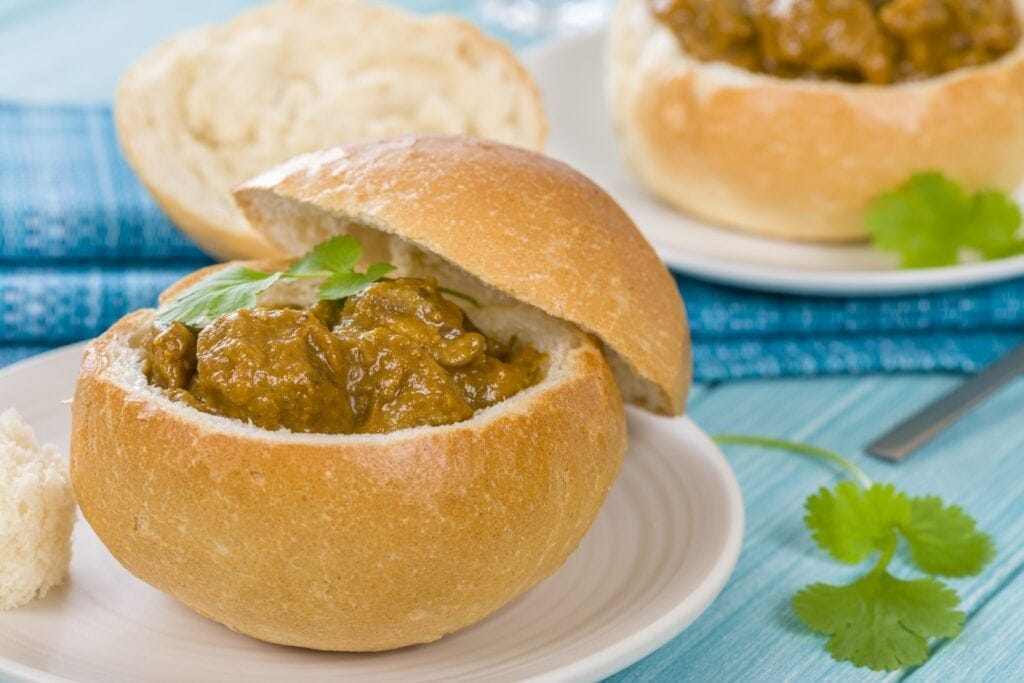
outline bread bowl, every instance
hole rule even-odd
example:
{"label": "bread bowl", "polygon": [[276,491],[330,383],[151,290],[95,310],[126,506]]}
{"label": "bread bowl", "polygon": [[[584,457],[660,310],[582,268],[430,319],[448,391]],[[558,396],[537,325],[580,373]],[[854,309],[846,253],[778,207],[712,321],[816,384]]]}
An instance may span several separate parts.
{"label": "bread bowl", "polygon": [[[433,640],[480,619],[556,571],[589,528],[618,470],[626,445],[623,399],[669,415],[682,412],[689,380],[689,347],[683,310],[673,280],[625,214],[605,193],[576,172],[536,153],[467,137],[410,137],[350,145],[300,157],[242,186],[235,195],[253,226],[284,251],[299,252],[341,231],[360,237],[369,260],[392,259],[402,275],[429,274],[479,300],[469,315],[486,334],[524,339],[548,356],[542,381],[461,422],[374,434],[317,434],[264,430],[236,419],[199,412],[147,382],[141,345],[155,314],[151,309],[129,314],[87,348],[72,409],[71,479],[84,516],[115,557],[132,573],[216,621],[262,640],[325,650],[382,650]],[[206,274],[198,273],[167,291],[174,297]]]}
{"label": "bread bowl", "polygon": [[720,62],[702,61],[685,52],[676,36],[652,15],[647,0],[619,0],[611,20],[606,47],[606,91],[625,159],[646,187],[663,201],[719,225],[773,237],[830,242],[865,238],[864,210],[874,196],[898,186],[919,170],[937,170],[971,188],[1015,189],[1024,178],[1024,46],[1019,41],[1010,52],[987,64],[958,68],[939,76],[881,85],[765,75]]}
{"label": "bread bowl", "polygon": [[144,56],[124,74],[116,95],[115,114],[118,135],[125,157],[165,212],[206,251],[221,259],[279,256],[273,246],[250,228],[231,198],[231,188],[268,167],[301,153],[353,141],[409,133],[464,133],[540,150],[547,133],[538,87],[510,50],[469,23],[452,16],[419,17],[396,8],[353,0],[281,0],[246,11],[225,25],[204,27],[174,36]]}

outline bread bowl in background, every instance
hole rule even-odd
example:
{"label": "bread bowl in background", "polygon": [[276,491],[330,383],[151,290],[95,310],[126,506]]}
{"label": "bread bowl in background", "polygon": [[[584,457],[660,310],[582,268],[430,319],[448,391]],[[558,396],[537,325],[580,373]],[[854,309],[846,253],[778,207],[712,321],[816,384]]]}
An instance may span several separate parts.
{"label": "bread bowl in background", "polygon": [[883,85],[854,84],[837,81],[782,78],[748,71],[725,63],[700,61],[685,52],[673,33],[653,16],[646,0],[619,0],[611,18],[606,48],[606,94],[627,163],[652,193],[670,204],[716,224],[773,237],[832,242],[865,238],[864,212],[871,199],[922,170],[937,170],[971,188],[1015,189],[1024,179],[1024,45],[1020,43],[1009,53],[990,63],[957,69],[936,77]]}
{"label": "bread bowl in background", "polygon": [[538,88],[508,47],[488,37],[470,23],[451,16],[418,17],[398,9],[351,0],[282,0],[243,13],[228,24],[189,31],[165,41],[127,71],[117,92],[115,113],[118,135],[126,158],[166,213],[207,252],[221,259],[254,258],[280,254],[250,227],[231,199],[231,188],[263,170],[300,153],[349,142],[409,133],[470,134],[540,151],[545,143],[546,125]]}
{"label": "bread bowl in background", "polygon": [[623,399],[668,415],[682,412],[690,379],[689,344],[684,314],[673,280],[626,215],[605,193],[576,172],[546,157],[514,147],[461,137],[416,137],[346,146],[298,158],[242,186],[235,196],[254,227],[282,250],[298,254],[333,234],[348,233],[361,238],[369,261],[387,258],[405,275],[430,274],[480,300],[472,320],[490,335],[520,335],[549,356],[542,382],[459,423],[372,435],[333,435],[274,432],[192,409],[146,383],[140,347],[155,314],[150,309],[129,314],[87,348],[73,403],[71,464],[73,485],[84,516],[115,557],[132,573],[212,619],[262,640],[326,650],[380,650],[435,640],[492,612],[554,572],[573,551],[597,514],[627,449]]}

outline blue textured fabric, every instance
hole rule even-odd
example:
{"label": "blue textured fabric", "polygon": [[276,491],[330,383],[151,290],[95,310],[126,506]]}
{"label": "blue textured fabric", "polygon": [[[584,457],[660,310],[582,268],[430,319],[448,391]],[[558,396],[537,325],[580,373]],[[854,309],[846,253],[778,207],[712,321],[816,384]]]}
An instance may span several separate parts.
{"label": "blue textured fabric", "polygon": [[62,344],[94,336],[108,327],[126,312],[153,305],[162,290],[196,267],[192,265],[176,266],[155,265],[150,267],[90,267],[76,266],[27,268],[23,267],[6,268],[0,282],[0,344]]}
{"label": "blue textured fabric", "polygon": [[[60,344],[95,336],[126,311],[153,304],[160,289],[209,260],[167,220],[126,165],[118,150],[109,109],[102,107],[49,107],[0,104],[0,366]],[[695,376],[700,382],[773,376],[941,371],[972,372],[1024,340],[1024,279],[968,290],[914,297],[850,299],[798,297],[751,292],[678,277],[693,334]]]}
{"label": "blue textured fabric", "polygon": [[124,162],[118,148],[111,114],[107,107],[28,107],[0,103],[0,264],[81,263],[126,263],[206,260],[196,247],[172,226]]}
{"label": "blue textured fabric", "polygon": [[974,372],[1024,341],[1024,278],[994,285],[918,296],[883,298],[815,298],[762,293],[725,287],[678,276],[677,281],[684,298],[692,332],[695,376],[702,381],[717,381],[741,378],[807,375],[862,374],[877,372]]}

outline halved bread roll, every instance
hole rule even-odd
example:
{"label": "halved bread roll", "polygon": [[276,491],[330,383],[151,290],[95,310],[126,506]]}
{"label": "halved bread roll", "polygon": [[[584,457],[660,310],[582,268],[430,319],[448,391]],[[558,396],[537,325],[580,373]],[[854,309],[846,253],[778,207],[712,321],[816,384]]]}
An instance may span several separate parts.
{"label": "halved bread roll", "polygon": [[607,97],[627,162],[650,191],[671,205],[725,226],[776,237],[821,241],[857,240],[866,236],[864,212],[873,197],[902,184],[916,171],[938,170],[973,189],[990,188],[1013,190],[1024,180],[1024,44],[990,64],[958,69],[938,77],[889,85],[865,85],[822,80],[785,79],[746,71],[725,63],[703,62],[685,53],[673,33],[651,15],[647,0],[618,0],[609,28],[605,64]]}
{"label": "halved bread roll", "polygon": [[[682,412],[689,379],[689,346],[681,302],[670,275],[624,213],[597,187],[562,164],[521,149],[460,137],[432,137],[357,144],[301,157],[241,187],[236,196],[254,226],[282,248],[300,252],[331,234],[352,233],[362,240],[368,260],[390,259],[404,276],[429,274],[481,301],[469,314],[482,331],[498,339],[520,338],[548,355],[542,381],[460,423],[370,435],[323,435],[261,430],[246,423],[193,410],[146,383],[141,339],[154,318],[151,309],[127,315],[88,348],[73,403],[72,478],[82,513],[108,548],[132,573],[214,620],[263,640],[326,650],[382,650],[433,640],[480,619],[557,570],[590,526],[616,475],[627,445],[622,397],[668,414]],[[277,286],[261,295],[275,301],[303,296],[301,290]],[[167,291],[171,296],[205,273],[200,272]]]}
{"label": "halved bread roll", "polygon": [[224,26],[203,28],[172,38],[141,59],[124,76],[117,95],[115,111],[119,138],[127,159],[171,219],[210,253],[221,258],[255,258],[274,254],[274,249],[250,228],[231,198],[230,189],[244,180],[297,154],[347,142],[420,132],[471,134],[537,150],[544,146],[546,124],[537,87],[510,50],[466,22],[446,15],[422,18],[392,8],[348,0],[283,0],[246,12]]}

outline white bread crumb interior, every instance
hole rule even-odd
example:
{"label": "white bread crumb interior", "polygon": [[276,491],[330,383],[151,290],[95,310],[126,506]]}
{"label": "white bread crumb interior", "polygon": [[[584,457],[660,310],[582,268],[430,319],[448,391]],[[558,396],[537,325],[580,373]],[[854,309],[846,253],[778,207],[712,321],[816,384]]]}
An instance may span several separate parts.
{"label": "white bread crumb interior", "polygon": [[52,588],[62,583],[67,576],[71,555],[71,534],[75,519],[75,503],[70,483],[67,461],[49,445],[40,446],[31,430],[13,408],[0,413],[0,609],[10,609],[24,604],[36,597],[42,597]]}
{"label": "white bread crumb interior", "polygon": [[174,37],[144,57],[125,74],[115,107],[119,135],[127,158],[171,218],[209,252],[222,258],[255,258],[274,254],[273,248],[252,231],[231,198],[230,190],[242,181],[297,154],[347,142],[415,132],[464,133],[540,150],[546,137],[546,124],[537,87],[510,50],[463,20],[444,15],[421,17],[390,7],[351,0],[283,0],[245,12],[226,25],[202,28]]}

